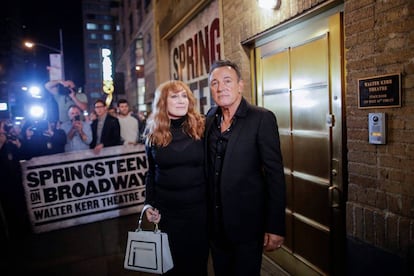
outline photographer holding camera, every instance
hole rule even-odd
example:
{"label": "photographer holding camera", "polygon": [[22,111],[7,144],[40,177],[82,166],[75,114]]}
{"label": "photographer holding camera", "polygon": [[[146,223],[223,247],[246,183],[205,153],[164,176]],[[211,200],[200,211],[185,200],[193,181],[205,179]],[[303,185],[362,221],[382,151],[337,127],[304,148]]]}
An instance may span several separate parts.
{"label": "photographer holding camera", "polygon": [[[1,161],[6,160],[17,160],[19,159],[19,155],[18,153],[21,146],[21,144],[17,132],[16,134],[15,126],[12,124],[8,122],[4,121],[0,121],[0,159]],[[0,166],[1,168],[5,168],[2,166]]]}
{"label": "photographer holding camera", "polygon": [[89,149],[89,145],[92,140],[92,131],[90,125],[81,119],[81,109],[76,105],[71,105],[68,110],[67,114],[70,119],[64,122],[61,127],[65,132],[67,136],[67,142],[65,146],[65,152],[80,150]]}
{"label": "photographer holding camera", "polygon": [[60,153],[64,152],[64,147],[66,143],[66,136],[64,131],[57,126],[59,125],[55,122],[50,122],[46,120],[27,120],[24,124],[22,129],[21,138],[21,160],[28,160],[35,157],[53,154]]}
{"label": "photographer holding camera", "polygon": [[87,110],[87,106],[88,102],[87,97],[84,93],[78,93],[76,90],[76,86],[72,80],[51,80],[45,84],[45,88],[52,94],[58,106],[59,112],[59,122],[65,122],[69,120],[67,111],[70,106],[75,105],[79,107],[81,111]]}

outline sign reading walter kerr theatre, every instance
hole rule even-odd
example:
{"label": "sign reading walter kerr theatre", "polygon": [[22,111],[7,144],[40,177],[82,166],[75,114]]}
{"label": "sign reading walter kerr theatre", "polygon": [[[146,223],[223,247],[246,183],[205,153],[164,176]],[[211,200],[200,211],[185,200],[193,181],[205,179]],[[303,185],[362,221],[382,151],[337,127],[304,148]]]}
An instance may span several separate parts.
{"label": "sign reading walter kerr theatre", "polygon": [[359,93],[358,103],[359,108],[401,107],[401,74],[391,74],[389,75],[385,75],[367,78],[358,79]]}
{"label": "sign reading walter kerr theatre", "polygon": [[148,168],[144,145],[135,146],[120,146],[104,148],[99,154],[95,154],[92,150],[88,150],[64,153],[38,157],[22,162],[23,184],[25,191],[27,208],[34,233],[44,232],[117,217],[140,212],[145,199],[145,175]]}

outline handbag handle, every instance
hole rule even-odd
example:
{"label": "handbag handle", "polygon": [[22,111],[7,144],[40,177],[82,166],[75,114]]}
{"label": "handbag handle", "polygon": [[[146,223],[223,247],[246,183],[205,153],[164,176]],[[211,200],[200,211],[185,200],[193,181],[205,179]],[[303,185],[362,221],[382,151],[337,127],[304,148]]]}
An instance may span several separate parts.
{"label": "handbag handle", "polygon": [[[143,217],[143,215],[148,208],[153,208],[153,206],[149,204],[145,204],[141,211],[140,217],[138,223],[138,229],[137,227],[136,232],[140,231],[142,230],[141,226]],[[154,232],[159,232],[158,223],[154,223],[155,225]]]}

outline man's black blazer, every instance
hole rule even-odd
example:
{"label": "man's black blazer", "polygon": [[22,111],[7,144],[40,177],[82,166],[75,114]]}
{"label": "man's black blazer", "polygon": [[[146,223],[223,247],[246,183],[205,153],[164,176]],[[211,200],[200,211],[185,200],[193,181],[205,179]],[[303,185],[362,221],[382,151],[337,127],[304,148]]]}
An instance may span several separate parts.
{"label": "man's black blazer", "polygon": [[[106,147],[119,145],[121,144],[120,129],[120,125],[118,119],[108,114],[107,115],[105,119],[102,131],[101,139],[100,143],[101,143]],[[89,148],[94,149],[97,144],[97,131],[98,119],[96,119],[92,122],[91,126],[92,132],[92,141]]]}
{"label": "man's black blazer", "polygon": [[[224,228],[230,240],[234,242],[241,242],[262,239],[265,232],[285,236],[285,222],[286,190],[285,181],[277,121],[275,116],[271,111],[250,104],[243,98],[235,115],[236,122],[232,128],[232,132],[227,145],[223,162],[220,183],[221,198]],[[206,157],[210,155],[208,144],[208,134],[211,128],[215,127],[214,118],[221,113],[218,107],[213,107],[206,116],[206,153]],[[209,195],[213,192],[212,176],[214,172],[212,168],[208,168],[209,184]],[[210,197],[209,202],[209,209],[214,208],[213,203]]]}

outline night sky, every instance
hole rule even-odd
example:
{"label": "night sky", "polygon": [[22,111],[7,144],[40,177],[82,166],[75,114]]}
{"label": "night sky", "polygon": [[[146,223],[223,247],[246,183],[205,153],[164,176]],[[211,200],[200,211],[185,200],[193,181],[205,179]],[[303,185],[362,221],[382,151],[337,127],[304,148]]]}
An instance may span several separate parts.
{"label": "night sky", "polygon": [[[81,0],[42,0],[40,1],[23,1],[24,5],[21,5],[21,13],[24,30],[25,38],[56,48],[60,48],[59,29],[62,29],[65,69],[66,79],[73,79],[78,86],[83,86],[84,82],[83,48],[82,33],[82,21]],[[51,51],[43,47],[37,47],[35,53],[36,69],[36,75],[47,81],[48,77],[48,73],[46,67],[49,63],[49,55]]]}

